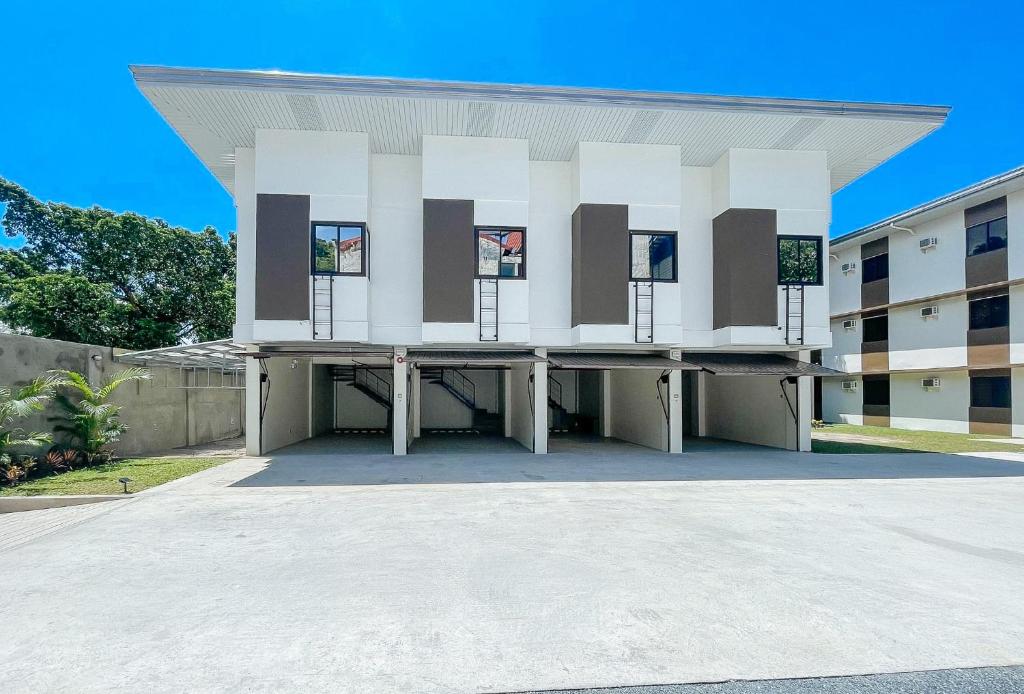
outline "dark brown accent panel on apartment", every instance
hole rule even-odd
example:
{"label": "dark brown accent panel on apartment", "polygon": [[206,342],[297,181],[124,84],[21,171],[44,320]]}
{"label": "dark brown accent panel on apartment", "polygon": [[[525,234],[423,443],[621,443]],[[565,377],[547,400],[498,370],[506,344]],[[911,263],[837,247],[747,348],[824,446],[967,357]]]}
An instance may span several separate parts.
{"label": "dark brown accent panel on apartment", "polygon": [[964,210],[965,229],[966,228],[980,224],[1007,216],[1007,198],[1004,196],[1002,197]]}
{"label": "dark brown accent panel on apartment", "polygon": [[872,307],[885,305],[889,303],[889,279],[886,278],[867,283],[861,284],[861,306],[866,309]]}
{"label": "dark brown accent panel on apartment", "polygon": [[778,326],[778,304],[777,211],[773,209],[728,209],[713,220],[713,329],[733,326]]}
{"label": "dark brown accent panel on apartment", "polygon": [[474,323],[475,252],[474,243],[474,202],[470,200],[424,199],[423,204],[423,322]]}
{"label": "dark brown accent panel on apartment", "polygon": [[581,203],[574,212],[572,218],[572,262],[571,307],[572,327],[583,324],[624,325],[629,324],[629,238],[627,205]]}
{"label": "dark brown accent panel on apartment", "polygon": [[256,204],[256,254],[255,319],[260,320],[310,320],[310,201],[308,195],[258,194]]}
{"label": "dark brown accent panel on apartment", "polygon": [[969,407],[969,420],[972,422],[977,422],[989,424],[1004,424],[1008,425],[1012,423],[1012,409],[1001,407]]}
{"label": "dark brown accent panel on apartment", "polygon": [[1002,326],[997,327],[967,330],[967,346],[1009,345],[1009,326]]}
{"label": "dark brown accent panel on apartment", "polygon": [[965,286],[968,288],[1008,281],[1008,248],[1002,248],[965,257]]}
{"label": "dark brown accent panel on apartment", "polygon": [[884,237],[864,244],[860,247],[862,260],[876,256],[884,253],[888,253],[889,248],[888,237]]}

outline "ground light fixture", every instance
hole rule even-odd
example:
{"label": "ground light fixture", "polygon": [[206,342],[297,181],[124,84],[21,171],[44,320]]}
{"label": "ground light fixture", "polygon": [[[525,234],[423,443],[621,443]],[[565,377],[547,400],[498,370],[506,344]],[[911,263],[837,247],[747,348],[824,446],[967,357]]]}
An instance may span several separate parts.
{"label": "ground light fixture", "polygon": [[128,488],[128,484],[134,480],[128,477],[122,477],[117,480],[123,485],[123,491],[125,494],[129,494]]}

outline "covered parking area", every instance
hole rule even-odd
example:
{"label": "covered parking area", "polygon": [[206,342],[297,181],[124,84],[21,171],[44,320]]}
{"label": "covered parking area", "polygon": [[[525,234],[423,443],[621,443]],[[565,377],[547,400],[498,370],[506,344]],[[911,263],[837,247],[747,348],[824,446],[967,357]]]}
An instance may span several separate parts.
{"label": "covered parking area", "polygon": [[535,387],[538,378],[545,379],[546,358],[533,351],[513,350],[409,350],[405,359],[409,372],[408,451],[413,454],[468,453],[482,454],[544,452],[538,449],[536,399]]}

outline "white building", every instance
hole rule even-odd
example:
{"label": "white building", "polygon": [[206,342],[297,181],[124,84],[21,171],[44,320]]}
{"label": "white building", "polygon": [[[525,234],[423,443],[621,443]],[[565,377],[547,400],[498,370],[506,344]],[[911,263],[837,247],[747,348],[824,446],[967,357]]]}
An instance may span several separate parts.
{"label": "white building", "polygon": [[667,451],[682,451],[685,436],[710,436],[808,451],[812,399],[810,350],[829,348],[828,263],[823,262],[832,193],[942,125],[948,108],[270,73],[135,67],[140,89],[237,202],[238,274],[236,341],[249,351],[247,412],[252,454],[334,432],[325,445],[345,447],[352,431],[380,431],[396,455],[445,438],[437,432],[470,431],[499,448],[514,441],[539,454],[558,447],[562,432],[615,438]]}
{"label": "white building", "polygon": [[830,274],[833,346],[823,352],[823,365],[848,372],[847,377],[823,379],[822,414],[826,421],[884,425],[898,428],[1024,436],[1024,332],[1024,166],[986,180],[831,241]]}

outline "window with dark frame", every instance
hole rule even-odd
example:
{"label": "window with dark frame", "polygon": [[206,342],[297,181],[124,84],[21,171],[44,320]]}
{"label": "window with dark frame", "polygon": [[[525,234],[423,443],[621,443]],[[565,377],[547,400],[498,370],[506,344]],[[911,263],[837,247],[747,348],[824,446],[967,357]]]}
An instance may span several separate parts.
{"label": "window with dark frame", "polygon": [[365,225],[357,223],[315,222],[312,225],[311,242],[311,273],[319,275],[365,275],[366,263],[365,255],[367,234]]}
{"label": "window with dark frame", "polygon": [[822,285],[822,241],[820,237],[798,236],[779,236],[777,243],[778,285]]}
{"label": "window with dark frame", "polygon": [[889,258],[888,253],[883,253],[878,255],[862,260],[862,284],[888,278],[889,276]]}
{"label": "window with dark frame", "polygon": [[882,314],[879,315],[862,318],[863,330],[862,342],[874,342],[883,341],[888,339],[888,314]]}
{"label": "window with dark frame", "polygon": [[525,278],[525,229],[480,227],[475,230],[476,238],[477,278],[514,279]]}
{"label": "window with dark frame", "polygon": [[652,281],[673,282],[677,280],[676,247],[676,233],[630,232],[630,281]]}
{"label": "window with dark frame", "polygon": [[1011,408],[1011,385],[1009,376],[970,376],[970,407]]}
{"label": "window with dark frame", "polygon": [[1009,298],[1008,294],[969,301],[969,330],[975,330],[1009,326]]}
{"label": "window with dark frame", "polygon": [[888,376],[876,376],[874,377],[864,377],[863,382],[863,404],[870,406],[890,406],[890,385]]}
{"label": "window with dark frame", "polygon": [[1006,216],[966,228],[967,241],[966,245],[968,257],[978,255],[1007,247],[1007,219]]}

